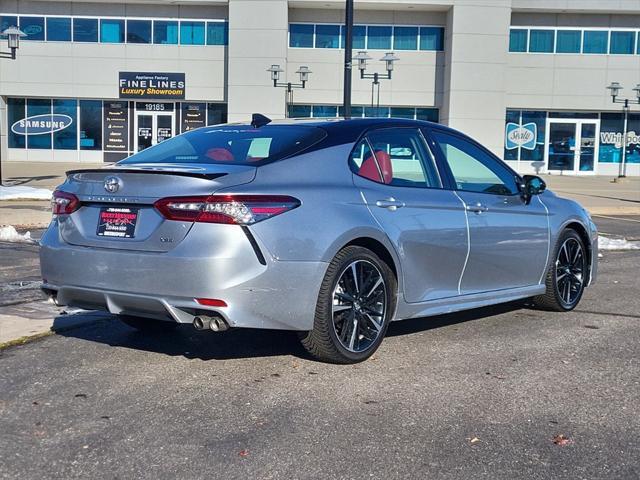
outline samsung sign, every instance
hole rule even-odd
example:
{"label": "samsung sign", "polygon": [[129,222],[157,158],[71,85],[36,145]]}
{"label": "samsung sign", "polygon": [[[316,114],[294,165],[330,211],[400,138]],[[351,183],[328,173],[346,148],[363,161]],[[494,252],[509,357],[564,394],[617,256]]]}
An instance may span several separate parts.
{"label": "samsung sign", "polygon": [[17,121],[10,127],[12,132],[19,135],[39,135],[50,134],[54,132],[62,130],[70,126],[73,122],[73,120],[70,116],[62,114],[45,114],[28,117]]}

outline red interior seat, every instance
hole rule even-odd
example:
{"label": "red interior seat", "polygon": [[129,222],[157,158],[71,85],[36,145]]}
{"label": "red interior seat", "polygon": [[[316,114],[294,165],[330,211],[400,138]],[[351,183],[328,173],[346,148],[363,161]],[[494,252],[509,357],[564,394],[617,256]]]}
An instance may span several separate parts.
{"label": "red interior seat", "polygon": [[[380,182],[380,173],[382,173],[382,179],[385,184],[391,184],[393,177],[393,173],[390,155],[386,152],[381,150],[375,151],[375,157],[372,155],[363,162],[359,170],[359,175],[374,181]],[[380,169],[380,172],[376,163],[376,158]]]}
{"label": "red interior seat", "polygon": [[217,161],[225,162],[234,161],[234,156],[228,149],[220,147],[215,147],[208,150],[205,155],[212,160]]}

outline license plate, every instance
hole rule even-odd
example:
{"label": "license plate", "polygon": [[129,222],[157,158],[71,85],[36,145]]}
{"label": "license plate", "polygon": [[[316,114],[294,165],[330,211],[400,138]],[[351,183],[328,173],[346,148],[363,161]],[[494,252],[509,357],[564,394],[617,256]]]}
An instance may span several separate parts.
{"label": "license plate", "polygon": [[121,238],[134,238],[135,228],[137,221],[139,209],[135,208],[111,207],[102,207],[100,210],[97,231],[98,236]]}

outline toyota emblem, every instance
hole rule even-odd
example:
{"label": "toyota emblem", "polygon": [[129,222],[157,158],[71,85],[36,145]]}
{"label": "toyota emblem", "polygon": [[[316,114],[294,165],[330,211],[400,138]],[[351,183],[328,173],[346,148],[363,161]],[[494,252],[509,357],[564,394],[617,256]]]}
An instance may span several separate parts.
{"label": "toyota emblem", "polygon": [[121,181],[118,177],[112,176],[110,176],[105,179],[104,184],[104,189],[109,193],[114,193],[118,191],[121,186]]}

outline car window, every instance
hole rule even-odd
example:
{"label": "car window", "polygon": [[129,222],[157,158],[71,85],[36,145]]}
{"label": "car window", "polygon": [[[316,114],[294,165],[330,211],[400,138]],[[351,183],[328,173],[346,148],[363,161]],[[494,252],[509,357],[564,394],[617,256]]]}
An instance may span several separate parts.
{"label": "car window", "polygon": [[364,140],[357,145],[351,156],[351,165],[355,172],[359,175],[377,182],[397,186],[422,187],[440,187],[439,178],[432,159],[428,152],[418,129],[406,128],[390,128],[371,131]]}
{"label": "car window", "polygon": [[441,131],[433,131],[433,136],[439,145],[453,175],[458,190],[503,195],[509,195],[518,193],[515,177],[508,169],[501,165],[489,154],[474,144],[456,135],[452,135]]}

